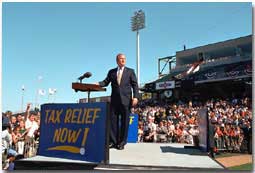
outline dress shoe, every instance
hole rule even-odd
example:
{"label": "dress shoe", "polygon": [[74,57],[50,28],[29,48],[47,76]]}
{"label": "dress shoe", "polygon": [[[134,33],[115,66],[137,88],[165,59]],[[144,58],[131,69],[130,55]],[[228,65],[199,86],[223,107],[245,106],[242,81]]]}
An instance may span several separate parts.
{"label": "dress shoe", "polygon": [[124,145],[118,145],[117,148],[119,150],[124,150]]}
{"label": "dress shoe", "polygon": [[109,148],[116,148],[116,145],[112,143],[110,143],[109,146]]}

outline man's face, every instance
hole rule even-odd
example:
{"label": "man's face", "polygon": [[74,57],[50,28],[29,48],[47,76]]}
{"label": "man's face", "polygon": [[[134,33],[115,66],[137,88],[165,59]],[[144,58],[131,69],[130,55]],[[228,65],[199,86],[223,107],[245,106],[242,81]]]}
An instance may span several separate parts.
{"label": "man's face", "polygon": [[11,119],[11,123],[14,123],[15,124],[17,120],[16,117],[12,116]]}
{"label": "man's face", "polygon": [[17,118],[18,121],[21,121],[23,119],[22,116],[23,115],[18,115]]}
{"label": "man's face", "polygon": [[118,54],[117,61],[118,66],[122,67],[125,66],[126,62],[126,58],[125,55],[121,54],[119,56]]}
{"label": "man's face", "polygon": [[34,114],[31,114],[29,118],[31,120],[29,121],[34,121],[35,119],[35,118]]}

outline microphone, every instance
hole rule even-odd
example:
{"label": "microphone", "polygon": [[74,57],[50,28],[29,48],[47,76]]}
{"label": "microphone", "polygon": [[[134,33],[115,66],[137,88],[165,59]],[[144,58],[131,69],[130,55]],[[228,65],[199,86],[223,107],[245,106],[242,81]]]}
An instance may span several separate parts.
{"label": "microphone", "polygon": [[88,78],[92,76],[92,73],[88,72],[85,73],[77,79],[81,81],[80,82],[85,78]]}

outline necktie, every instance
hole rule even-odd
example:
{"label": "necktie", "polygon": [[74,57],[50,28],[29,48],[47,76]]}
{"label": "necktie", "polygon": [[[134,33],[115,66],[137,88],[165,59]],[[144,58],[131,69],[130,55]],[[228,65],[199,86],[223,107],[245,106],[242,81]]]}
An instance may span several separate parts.
{"label": "necktie", "polygon": [[118,71],[117,76],[117,80],[119,86],[120,84],[123,71],[123,69],[121,67]]}

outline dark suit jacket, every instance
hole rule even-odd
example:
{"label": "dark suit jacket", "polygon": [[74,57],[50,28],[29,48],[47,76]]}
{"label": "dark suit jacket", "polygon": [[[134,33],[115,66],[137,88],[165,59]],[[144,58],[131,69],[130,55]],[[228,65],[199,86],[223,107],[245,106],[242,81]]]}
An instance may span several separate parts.
{"label": "dark suit jacket", "polygon": [[138,87],[137,80],[136,76],[133,69],[126,67],[125,67],[123,72],[121,80],[120,85],[118,85],[117,80],[117,68],[112,69],[108,72],[107,76],[103,81],[99,82],[100,87],[104,87],[111,83],[112,90],[111,97],[111,104],[116,105],[120,103],[120,102],[125,105],[128,106],[130,106],[132,97],[132,90],[130,89],[133,89],[133,97],[138,99],[139,97]]}

